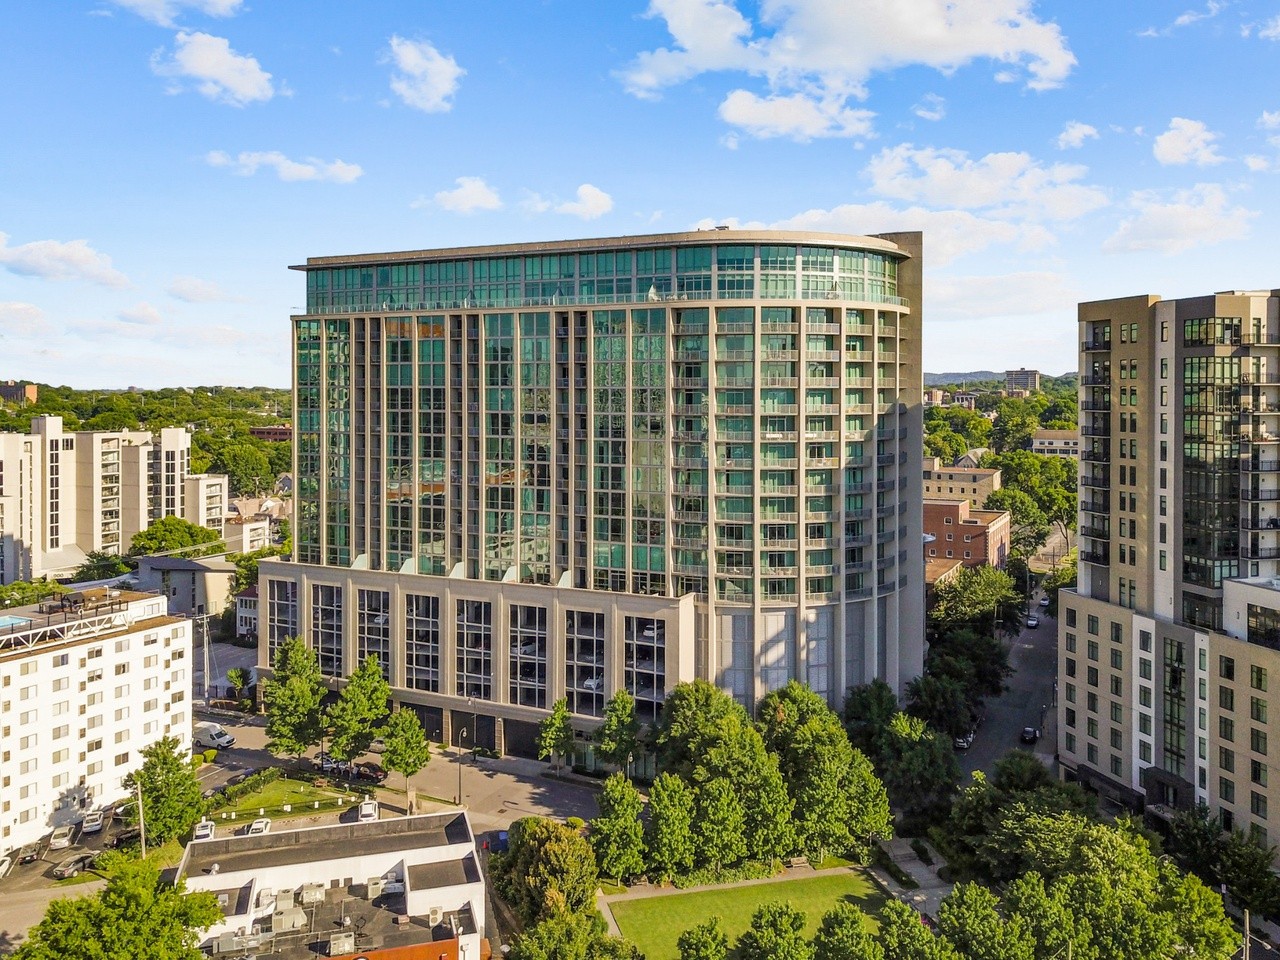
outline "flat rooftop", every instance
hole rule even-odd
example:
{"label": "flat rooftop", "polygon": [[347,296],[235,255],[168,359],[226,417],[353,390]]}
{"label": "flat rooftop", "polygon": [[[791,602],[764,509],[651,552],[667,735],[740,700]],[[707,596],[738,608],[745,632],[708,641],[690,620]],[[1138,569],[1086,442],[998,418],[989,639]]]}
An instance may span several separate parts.
{"label": "flat rooftop", "polygon": [[308,863],[344,859],[348,856],[378,854],[474,842],[464,814],[447,812],[413,817],[392,818],[370,822],[342,824],[268,833],[256,836],[240,836],[193,842],[188,845],[178,872],[179,877],[207,874],[216,863],[221,874]]}
{"label": "flat rooftop", "polygon": [[158,593],[98,587],[69,593],[33,604],[16,607],[0,608],[0,657],[13,653],[28,654],[33,648],[50,643],[87,641],[133,630],[144,624],[157,626],[183,620],[166,614],[147,618],[125,619],[131,604],[141,600],[160,598]]}

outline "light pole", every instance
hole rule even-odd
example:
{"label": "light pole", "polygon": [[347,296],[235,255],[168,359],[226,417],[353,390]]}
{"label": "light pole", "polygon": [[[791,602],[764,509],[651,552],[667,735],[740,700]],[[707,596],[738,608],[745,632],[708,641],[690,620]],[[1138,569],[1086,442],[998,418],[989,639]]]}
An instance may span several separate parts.
{"label": "light pole", "polygon": [[474,697],[468,696],[468,704],[470,708],[472,721],[470,729],[472,732],[472,750],[473,764],[475,759],[475,748],[478,742],[477,727],[477,722]]}
{"label": "light pole", "polygon": [[460,730],[459,737],[459,754],[457,759],[458,771],[458,783],[456,805],[461,806],[462,802],[462,774],[464,755],[464,744],[468,734],[468,728],[464,727]]}

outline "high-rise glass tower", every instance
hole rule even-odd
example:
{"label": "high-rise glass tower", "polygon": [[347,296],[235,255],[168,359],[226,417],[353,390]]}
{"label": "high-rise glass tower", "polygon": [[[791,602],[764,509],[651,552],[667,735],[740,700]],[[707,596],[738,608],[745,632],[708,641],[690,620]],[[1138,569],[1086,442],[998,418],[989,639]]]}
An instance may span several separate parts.
{"label": "high-rise glass tower", "polygon": [[315,647],[325,673],[339,679],[368,655],[379,658],[399,700],[417,707],[436,735],[519,751],[529,746],[537,719],[561,695],[582,718],[598,717],[610,693],[627,688],[650,719],[673,684],[696,677],[711,679],[748,705],[794,676],[836,702],[848,687],[881,676],[898,689],[921,670],[923,639],[921,533],[921,235],[867,237],[763,231],[716,230],[648,236],[312,258],[305,264],[307,309],[294,319],[296,523],[294,561],[262,565],[261,660],[265,666],[280,638],[299,632]]}

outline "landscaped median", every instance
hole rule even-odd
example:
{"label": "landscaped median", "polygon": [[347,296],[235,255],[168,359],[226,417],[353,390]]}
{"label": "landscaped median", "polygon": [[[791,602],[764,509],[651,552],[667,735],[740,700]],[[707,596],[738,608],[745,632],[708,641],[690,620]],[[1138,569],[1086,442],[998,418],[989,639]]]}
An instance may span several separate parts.
{"label": "landscaped median", "polygon": [[334,787],[324,780],[298,779],[288,776],[278,768],[271,768],[249,777],[213,798],[207,815],[210,820],[223,825],[264,816],[276,819],[305,816],[342,810],[363,799],[370,791],[368,787],[349,785]]}
{"label": "landscaped median", "polygon": [[772,901],[787,901],[806,915],[806,938],[814,934],[825,913],[842,901],[855,905],[867,914],[874,930],[876,917],[885,901],[884,894],[861,869],[841,868],[801,877],[753,881],[688,891],[628,893],[618,897],[606,897],[605,901],[622,935],[635,944],[648,960],[679,960],[677,941],[681,933],[713,916],[720,916],[722,928],[732,942],[749,928],[752,916],[760,905]]}

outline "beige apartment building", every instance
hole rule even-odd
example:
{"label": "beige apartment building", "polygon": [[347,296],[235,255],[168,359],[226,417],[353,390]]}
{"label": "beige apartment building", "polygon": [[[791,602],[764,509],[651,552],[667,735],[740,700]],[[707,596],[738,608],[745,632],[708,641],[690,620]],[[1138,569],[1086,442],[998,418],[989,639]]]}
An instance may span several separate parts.
{"label": "beige apartment building", "polygon": [[322,670],[337,683],[368,655],[379,658],[397,699],[416,708],[433,737],[528,753],[550,704],[563,696],[583,727],[594,726],[613,692],[628,690],[645,720],[654,718],[671,686],[698,677],[713,681],[747,706],[796,677],[836,704],[850,686],[881,677],[897,691],[921,672],[923,659],[922,506],[921,235],[913,232],[872,237],[754,230],[716,230],[631,237],[312,258],[305,265],[307,313],[292,318],[295,382],[295,559],[260,565],[259,666],[267,668],[279,639],[301,633],[319,654]]}
{"label": "beige apartment building", "polygon": [[1259,829],[1273,840],[1280,834],[1272,814],[1280,815],[1280,772],[1271,784],[1272,740],[1280,737],[1268,687],[1280,666],[1280,291],[1245,291],[1168,301],[1151,296],[1085,303],[1079,306],[1081,395],[1080,560],[1078,589],[1060,595],[1058,749],[1065,771],[1110,796],[1160,817],[1204,802],[1231,827]]}
{"label": "beige apartment building", "polygon": [[971,466],[943,466],[940,458],[928,457],[923,460],[923,494],[926,499],[941,500],[968,500],[972,506],[980,508],[990,494],[1001,488],[1001,470]]}
{"label": "beige apartment building", "polygon": [[34,417],[31,434],[0,434],[0,583],[69,575],[93,550],[115,555],[127,552],[132,537],[161,517],[178,516],[221,533],[229,489],[225,475],[190,475],[190,434],[182,428],[166,428],[155,434],[143,431],[65,431],[60,416]]}
{"label": "beige apartment building", "polygon": [[1033,369],[1020,368],[1016,370],[1007,370],[1005,374],[1006,390],[1011,396],[1020,390],[1029,393],[1040,391],[1041,373]]}
{"label": "beige apartment building", "polygon": [[1081,436],[1079,430],[1066,430],[1041,428],[1035,431],[1032,438],[1032,452],[1043,455],[1074,458],[1079,458],[1081,446]]}

